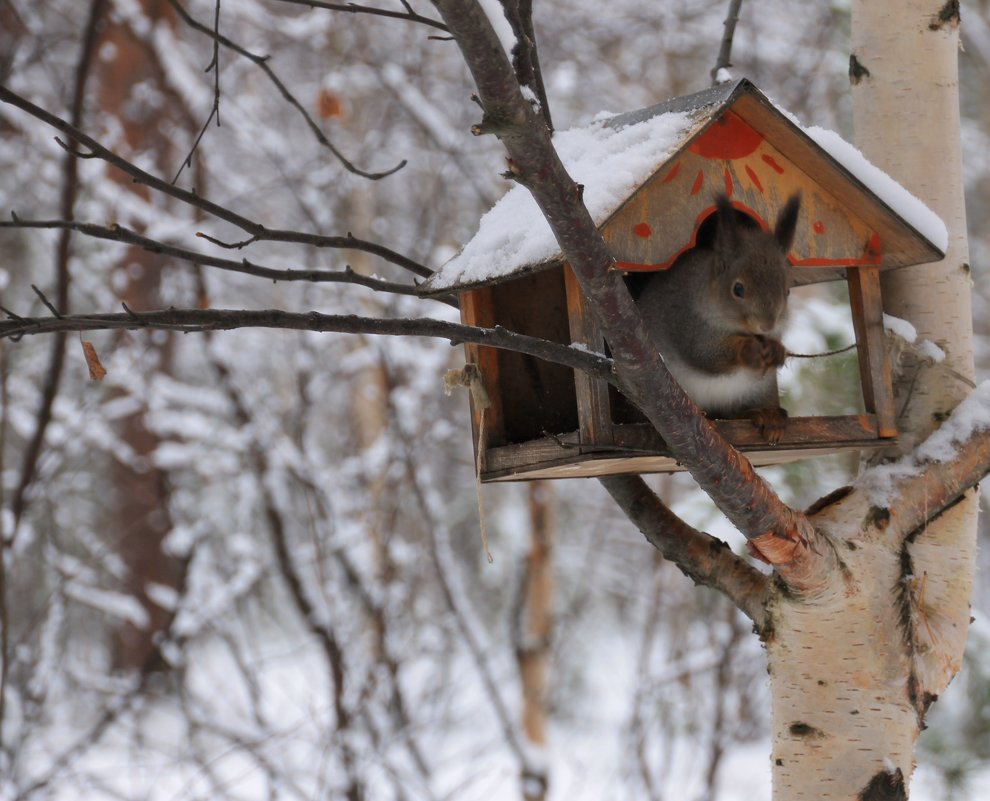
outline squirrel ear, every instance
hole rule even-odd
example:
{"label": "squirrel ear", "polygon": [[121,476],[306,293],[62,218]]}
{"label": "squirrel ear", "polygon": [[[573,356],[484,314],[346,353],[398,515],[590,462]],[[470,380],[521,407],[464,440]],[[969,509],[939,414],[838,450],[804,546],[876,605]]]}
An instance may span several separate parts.
{"label": "squirrel ear", "polygon": [[715,199],[717,224],[714,242],[714,249],[718,252],[725,252],[730,253],[737,250],[740,244],[739,239],[739,224],[736,216],[736,212],[726,194],[718,194]]}
{"label": "squirrel ear", "polygon": [[774,231],[774,237],[785,254],[789,251],[793,243],[800,207],[801,199],[800,193],[795,193],[787,202],[778,215]]}

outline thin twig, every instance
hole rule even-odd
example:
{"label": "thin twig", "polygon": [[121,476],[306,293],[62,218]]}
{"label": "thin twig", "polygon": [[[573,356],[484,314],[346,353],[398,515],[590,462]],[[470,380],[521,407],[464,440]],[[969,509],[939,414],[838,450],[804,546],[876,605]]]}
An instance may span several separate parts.
{"label": "thin twig", "polygon": [[30,284],[31,288],[42,302],[55,318],[60,319],[64,317],[35,284]]}
{"label": "thin twig", "polygon": [[716,62],[710,74],[713,86],[719,83],[718,77],[720,70],[731,68],[731,52],[735,28],[738,21],[742,0],[730,0],[728,13],[724,23],[724,32]]}
{"label": "thin twig", "polygon": [[[63,371],[65,355],[65,335],[59,334],[53,338],[48,368],[41,394],[34,431],[24,450],[19,480],[12,498],[11,508],[13,519],[11,539],[15,538],[26,505],[27,493],[33,483]],[[104,15],[107,0],[93,0],[90,7],[78,61],[76,67],[68,128],[77,128],[81,125],[86,85],[94,59],[99,23]],[[56,249],[56,314],[66,314],[69,309],[69,268],[71,231],[64,229],[59,237]],[[60,215],[67,220],[73,219],[79,184],[77,158],[67,154],[63,162],[63,182],[60,203]]]}
{"label": "thin twig", "polygon": [[[268,63],[269,57],[254,54],[219,33],[219,28],[212,29],[193,18],[177,0],[169,0],[170,4],[189,26],[213,39],[215,54],[219,44],[248,59],[263,71],[284,99],[299,112],[319,143],[330,151],[348,171],[371,180],[378,180],[396,172],[406,165],[406,160],[387,170],[379,172],[368,172],[357,167],[334,146],[298,100],[277,76]],[[217,83],[215,107],[218,113],[219,91]]]}
{"label": "thin twig", "polygon": [[[348,267],[341,271],[314,269],[273,268],[254,263],[246,259],[236,260],[212,256],[175,245],[168,244],[142,235],[121,225],[104,226],[67,220],[29,220],[15,216],[13,221],[0,221],[0,228],[69,229],[90,237],[137,246],[151,253],[169,256],[190,263],[254,276],[274,281],[302,281],[316,283],[350,283],[377,291],[416,297],[419,292],[417,285],[392,282],[360,274]],[[456,307],[457,301],[448,295],[431,299]],[[18,318],[13,313],[1,308],[11,318]],[[204,235],[200,238],[211,240]]]}
{"label": "thin twig", "polygon": [[422,24],[445,32],[449,29],[443,22],[423,16],[413,11],[410,5],[402,0],[402,5],[406,8],[406,13],[351,3],[341,3],[325,2],[321,0],[279,0],[285,3],[304,6],[308,8],[317,8],[354,14],[365,14],[403,20]]}
{"label": "thin twig", "polygon": [[192,158],[197,149],[211,122],[215,119],[218,129],[221,125],[220,116],[219,43],[220,39],[219,30],[220,8],[220,0],[216,0],[215,11],[212,59],[204,71],[208,73],[212,70],[214,74],[214,95],[212,109],[207,119],[196,138],[189,152],[171,182],[175,184],[185,168],[192,166]]}
{"label": "thin twig", "polygon": [[851,351],[857,347],[857,343],[853,343],[844,347],[820,353],[806,354],[795,353],[788,351],[786,355],[789,358],[812,358],[827,357],[844,353]]}

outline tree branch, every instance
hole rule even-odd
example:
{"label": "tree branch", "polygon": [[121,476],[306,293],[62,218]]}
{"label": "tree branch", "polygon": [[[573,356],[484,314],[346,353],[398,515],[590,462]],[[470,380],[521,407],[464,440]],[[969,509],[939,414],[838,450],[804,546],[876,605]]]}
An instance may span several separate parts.
{"label": "tree branch", "polygon": [[361,317],[354,315],[328,315],[312,311],[299,313],[275,310],[172,309],[157,311],[135,311],[125,307],[125,313],[65,315],[61,317],[19,317],[1,308],[11,319],[0,321],[0,338],[18,338],[25,335],[57,332],[132,329],[156,329],[189,332],[228,330],[254,327],[354,334],[358,333],[393,336],[422,336],[449,340],[453,344],[470,343],[516,351],[586,372],[614,384],[610,359],[580,349],[513,332],[499,326],[491,330],[429,318],[407,319],[388,319]]}
{"label": "tree branch", "polygon": [[513,176],[531,191],[600,323],[613,355],[617,377],[624,393],[644,412],[674,454],[732,523],[749,538],[762,537],[766,555],[776,539],[790,547],[773,549],[772,557],[782,576],[798,590],[807,581],[814,585],[827,579],[834,556],[829,548],[815,548],[818,537],[805,516],[785,505],[752,467],[748,460],[719,435],[671,376],[650,339],[604,239],[581,200],[581,192],[560,161],[545,125],[525,99],[488,19],[478,4],[459,0],[433,0],[458,43],[474,79],[485,117],[479,129],[496,133],[507,150]]}
{"label": "tree branch", "polygon": [[[11,506],[14,523],[11,537],[15,536],[26,505],[27,492],[33,482],[48,426],[51,420],[53,404],[60,385],[65,356],[65,334],[57,334],[53,339],[49,363],[36,417],[35,429],[25,448],[18,484],[13,496]],[[92,0],[76,70],[70,112],[73,127],[78,127],[82,121],[86,82],[90,73],[96,46],[99,23],[105,14],[106,0]],[[56,249],[56,306],[62,314],[69,310],[69,287],[70,231],[66,228],[59,237]],[[75,158],[66,154],[63,164],[63,183],[60,202],[60,212],[63,218],[72,220],[78,189],[78,164]]]}
{"label": "tree branch", "polygon": [[[387,170],[378,172],[370,172],[360,169],[342,154],[330,141],[303,106],[278,77],[268,64],[268,56],[258,56],[219,33],[218,28],[211,28],[194,19],[177,0],[169,0],[170,4],[187,25],[213,39],[214,45],[214,63],[217,58],[217,46],[222,45],[249,60],[262,70],[284,99],[299,112],[319,143],[331,152],[349,172],[371,180],[378,180],[393,174],[405,166],[406,160]],[[196,141],[194,151],[214,114],[219,115],[219,78],[217,74],[213,112]],[[192,153],[183,161],[184,166],[189,166]]]}
{"label": "tree branch", "polygon": [[356,238],[349,233],[345,236],[328,236],[287,230],[269,229],[199,195],[195,192],[183,189],[145,171],[106,148],[75,126],[39,107],[0,84],[0,102],[9,103],[61,132],[87,149],[86,153],[71,151],[76,157],[100,159],[128,175],[136,182],[149,187],[238,227],[250,235],[250,239],[230,245],[231,248],[240,248],[258,241],[272,241],[289,242],[323,248],[353,249],[370,253],[423,277],[432,276],[432,270],[401,254],[381,245]]}
{"label": "tree branch", "polygon": [[506,17],[515,35],[517,43],[512,52],[513,66],[520,85],[530,88],[539,103],[540,111],[549,130],[553,131],[553,125],[541,69],[532,17],[533,5],[532,0],[502,0]]}
{"label": "tree branch", "polygon": [[874,496],[885,496],[890,524],[894,525],[900,537],[905,538],[937,517],[949,506],[990,473],[990,430],[974,427],[956,437],[949,433],[963,415],[972,413],[976,404],[983,404],[978,411],[985,418],[990,401],[990,384],[983,383],[967,398],[946,422],[913,452],[892,463],[876,466],[863,473],[857,483],[858,487]]}
{"label": "tree branch", "polygon": [[[419,290],[416,285],[391,282],[357,273],[350,268],[340,271],[313,269],[278,269],[256,264],[245,259],[235,260],[212,256],[149,238],[118,224],[107,226],[64,220],[25,220],[14,215],[13,221],[0,221],[0,228],[69,229],[94,238],[135,245],[151,253],[169,256],[191,263],[254,276],[274,281],[303,281],[315,283],[348,283],[362,286],[378,291],[409,296],[419,296]],[[438,296],[431,299],[456,307],[456,300],[448,296]]]}
{"label": "tree branch", "polygon": [[391,11],[384,9],[352,3],[335,3],[322,0],[280,0],[280,2],[312,8],[317,8],[354,14],[365,14],[409,21],[432,27],[443,32],[447,32],[447,26],[440,21],[423,16],[413,11],[405,2],[406,12]]}
{"label": "tree branch", "polygon": [[[173,184],[177,182],[184,168],[192,166],[192,159],[211,122],[215,119],[218,127],[220,127],[220,78],[219,55],[219,42],[220,0],[215,0],[215,16],[213,38],[213,51],[211,60],[206,68],[206,72],[213,71],[214,75],[213,102],[210,113],[206,121],[202,126],[190,150],[172,181]],[[185,14],[175,1],[170,0],[172,6],[181,15]]]}
{"label": "tree branch", "polygon": [[724,32],[716,62],[710,73],[713,87],[718,83],[718,73],[723,69],[731,68],[731,53],[735,28],[738,21],[742,0],[730,0],[727,16],[723,23],[724,27]]}
{"label": "tree branch", "polygon": [[769,586],[769,578],[730,550],[726,543],[691,527],[671,511],[649,487],[639,475],[602,476],[599,480],[622,510],[657,550],[696,583],[716,589],[723,593],[762,630],[766,625],[764,604]]}

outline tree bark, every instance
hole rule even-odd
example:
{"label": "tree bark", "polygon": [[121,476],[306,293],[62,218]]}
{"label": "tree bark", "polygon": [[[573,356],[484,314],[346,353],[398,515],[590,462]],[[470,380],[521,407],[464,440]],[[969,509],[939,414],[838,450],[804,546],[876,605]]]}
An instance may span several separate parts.
{"label": "tree bark", "polygon": [[[553,545],[556,534],[556,501],[552,481],[535,481],[528,485],[528,506],[530,526],[530,549],[527,555],[521,591],[516,651],[522,691],[522,730],[528,745],[539,752],[547,747],[547,692],[553,622]],[[549,791],[549,775],[540,762],[535,772],[528,772],[525,765],[522,777],[522,794],[525,801],[545,801]]]}
{"label": "tree bark", "polygon": [[[814,596],[801,598],[778,591],[769,600],[766,639],[773,694],[773,768],[775,801],[798,799],[907,799],[915,748],[928,709],[959,668],[967,628],[974,565],[976,492],[944,498],[935,491],[941,465],[926,466],[916,459],[907,464],[913,474],[886,500],[864,486],[826,503],[809,518],[835,550],[839,567]],[[949,251],[943,262],[890,272],[882,282],[886,312],[913,322],[922,336],[941,345],[948,355],[944,366],[904,360],[897,387],[901,451],[909,452],[924,440],[970,390],[972,363],[969,274],[961,175],[957,78],[958,16],[947,3],[942,15],[929,3],[904,0],[883,4],[856,2],[853,6],[853,53],[850,63],[857,141],[867,156],[939,212],[949,229]]]}
{"label": "tree bark", "polygon": [[[150,588],[165,588],[179,594],[184,581],[185,563],[163,551],[163,543],[172,526],[168,502],[168,475],[153,463],[160,439],[148,426],[143,406],[118,423],[118,434],[132,456],[130,460],[111,458],[110,473],[113,489],[108,527],[115,549],[129,570],[125,589],[145,608],[147,623],[140,627],[127,620],[116,631],[115,666],[121,670],[146,670],[160,667],[156,641],[169,626],[175,612],[154,602]],[[177,114],[165,104],[142,103],[134,97],[136,86],[151,85],[168,96],[164,73],[153,52],[124,20],[106,19],[98,41],[104,55],[98,63],[98,102],[101,113],[116,121],[124,138],[121,146],[133,153],[145,149],[154,153],[157,167],[165,172],[172,149],[163,122]],[[160,285],[166,257],[131,244],[116,268],[122,275],[120,298],[130,308],[155,308],[161,306]],[[145,365],[149,372],[168,372],[171,366],[173,337],[169,332],[162,340],[146,342]],[[175,17],[168,6],[155,0],[141,0],[141,13],[155,24],[175,25]],[[150,192],[115,172],[108,177],[118,183],[121,193],[133,193],[148,201]],[[119,397],[124,391],[115,389],[110,399]]]}
{"label": "tree bark", "polygon": [[[912,322],[921,338],[933,341],[946,352],[945,362],[932,364],[907,353],[896,378],[901,451],[908,451],[930,434],[971,391],[974,376],[970,272],[961,153],[958,64],[960,15],[958,2],[946,2],[941,7],[919,0],[880,4],[860,1],[853,3],[853,54],[869,74],[853,82],[852,93],[857,144],[866,156],[919,197],[945,221],[949,235],[946,259],[936,264],[920,265],[888,273],[882,283],[884,311]],[[945,599],[929,616],[925,629],[932,628],[938,644],[919,658],[924,663],[925,693],[939,696],[959,668],[969,621],[977,536],[978,493],[971,492],[907,543],[917,577],[924,580],[926,600]]]}

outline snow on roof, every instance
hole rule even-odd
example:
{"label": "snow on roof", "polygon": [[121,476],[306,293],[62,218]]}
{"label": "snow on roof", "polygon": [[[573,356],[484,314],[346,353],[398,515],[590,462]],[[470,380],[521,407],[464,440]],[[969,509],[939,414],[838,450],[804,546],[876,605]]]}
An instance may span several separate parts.
{"label": "snow on roof", "polygon": [[[564,165],[574,180],[584,186],[583,199],[596,225],[601,225],[711,119],[712,110],[733,97],[739,90],[759,92],[745,78],[647,108],[618,115],[600,113],[590,125],[554,134],[553,142]],[[459,253],[442,266],[421,288],[431,294],[497,281],[526,269],[536,269],[560,259],[560,250],[552,231],[528,189],[515,185],[481,219],[478,232]],[[940,250],[946,251],[948,236],[944,223],[925,204],[865,158],[859,150],[828,129],[802,126],[791,113],[776,105],[772,106],[891,209]]]}
{"label": "snow on roof", "polygon": [[817,126],[805,126],[790,112],[773,102],[773,107],[833,158],[837,162],[860,181],[898,215],[944,253],[948,245],[948,232],[943,220],[923,202],[881,169],[873,164],[855,147],[834,131]]}
{"label": "snow on roof", "polygon": [[[656,168],[677,150],[704,121],[687,112],[675,112],[652,117],[641,122],[623,127],[609,125],[609,115],[599,115],[591,125],[554,134],[553,142],[564,165],[573,179],[584,186],[584,201],[596,224],[600,225],[652,175]],[[478,232],[460,252],[443,266],[423,287],[429,292],[454,289],[508,276],[522,266],[548,262],[559,256],[560,249],[548,224],[528,189],[515,185],[481,219]]]}

